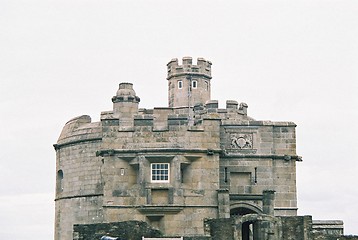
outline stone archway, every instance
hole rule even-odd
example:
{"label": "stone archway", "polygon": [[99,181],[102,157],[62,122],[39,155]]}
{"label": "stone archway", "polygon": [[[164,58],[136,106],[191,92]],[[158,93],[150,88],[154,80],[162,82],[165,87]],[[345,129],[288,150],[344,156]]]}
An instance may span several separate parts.
{"label": "stone archway", "polygon": [[260,240],[264,239],[273,240],[280,240],[282,235],[280,229],[281,223],[279,218],[270,215],[262,214],[246,214],[241,216],[237,214],[234,218],[234,239],[241,240]]}
{"label": "stone archway", "polygon": [[243,202],[238,202],[230,205],[230,216],[233,217],[238,215],[241,216],[248,214],[259,214],[263,213],[261,208],[258,206],[251,204]]}
{"label": "stone archway", "polygon": [[[230,214],[231,218],[235,219],[238,218],[242,218],[243,216],[250,215],[254,215],[261,214],[262,212],[260,208],[258,206],[251,204],[243,202],[239,202],[231,205]],[[257,239],[258,226],[257,222],[248,220],[249,221],[241,222],[240,229],[240,230],[238,234],[241,240],[252,240]]]}

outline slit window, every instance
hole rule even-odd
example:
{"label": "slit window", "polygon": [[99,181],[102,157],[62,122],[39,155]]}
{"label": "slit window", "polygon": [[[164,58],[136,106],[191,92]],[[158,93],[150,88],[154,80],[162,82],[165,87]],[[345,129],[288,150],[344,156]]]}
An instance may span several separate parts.
{"label": "slit window", "polygon": [[224,182],[227,183],[228,181],[228,171],[226,170],[228,170],[226,166],[224,169]]}
{"label": "slit window", "polygon": [[169,176],[170,172],[169,167],[170,166],[169,163],[152,163],[151,166],[151,182],[169,182]]}
{"label": "slit window", "polygon": [[208,81],[205,81],[205,90],[208,91],[209,91],[209,85]]}
{"label": "slit window", "polygon": [[178,89],[182,89],[183,87],[183,81],[178,81]]}
{"label": "slit window", "polygon": [[192,88],[195,89],[197,88],[197,82],[198,81],[194,80],[192,82]]}
{"label": "slit window", "polygon": [[59,170],[57,173],[57,190],[58,192],[62,192],[63,190],[63,181],[64,175],[62,170]]}

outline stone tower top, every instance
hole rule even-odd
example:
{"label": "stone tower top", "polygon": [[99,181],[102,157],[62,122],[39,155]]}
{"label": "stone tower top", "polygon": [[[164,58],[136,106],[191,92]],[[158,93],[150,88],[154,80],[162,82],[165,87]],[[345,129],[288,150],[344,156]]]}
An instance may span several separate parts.
{"label": "stone tower top", "polygon": [[126,125],[130,125],[133,120],[132,119],[133,114],[137,113],[138,109],[138,105],[140,101],[140,99],[136,94],[133,88],[133,84],[131,83],[120,83],[119,85],[119,89],[117,90],[116,94],[117,95],[112,97],[114,115],[119,118],[122,118],[122,124]]}
{"label": "stone tower top", "polygon": [[116,93],[116,96],[113,97],[112,100],[113,103],[120,102],[136,102],[136,103],[140,102],[140,99],[136,94],[133,88],[133,84],[131,83],[120,83],[119,86],[119,88]]}
{"label": "stone tower top", "polygon": [[171,78],[185,75],[190,74],[194,76],[202,76],[211,79],[211,68],[212,62],[208,61],[203,58],[198,58],[197,61],[197,65],[193,65],[191,57],[183,57],[182,61],[182,65],[179,65],[178,60],[177,58],[172,59],[167,65],[168,74],[167,79],[170,80]]}
{"label": "stone tower top", "polygon": [[182,65],[179,66],[178,59],[172,59],[167,65],[168,74],[167,78],[168,82],[168,99],[169,107],[192,107],[197,104],[205,104],[210,98],[210,90],[211,86],[210,82],[211,78],[211,67],[212,63],[202,58],[197,58],[197,65],[193,65],[192,57],[183,57],[182,61]]}

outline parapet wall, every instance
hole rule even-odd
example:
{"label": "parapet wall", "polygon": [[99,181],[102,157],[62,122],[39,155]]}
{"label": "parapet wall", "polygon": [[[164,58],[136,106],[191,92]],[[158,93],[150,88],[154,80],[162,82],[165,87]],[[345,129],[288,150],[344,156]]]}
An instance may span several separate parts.
{"label": "parapet wall", "polygon": [[172,59],[167,65],[168,74],[167,78],[168,80],[172,78],[173,77],[175,77],[190,73],[194,76],[197,75],[203,76],[209,79],[211,79],[211,68],[212,62],[208,61],[203,58],[198,58],[197,61],[197,65],[193,65],[191,57],[184,57],[182,60],[183,65],[179,65],[178,59],[176,58]]}

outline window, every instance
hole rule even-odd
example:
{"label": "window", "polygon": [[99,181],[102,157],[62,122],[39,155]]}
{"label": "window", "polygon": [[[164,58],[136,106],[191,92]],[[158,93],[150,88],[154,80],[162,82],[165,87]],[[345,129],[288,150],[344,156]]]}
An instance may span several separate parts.
{"label": "window", "polygon": [[169,163],[152,163],[151,166],[151,182],[169,182]]}
{"label": "window", "polygon": [[183,81],[178,81],[178,89],[182,89],[183,87]]}
{"label": "window", "polygon": [[57,173],[57,190],[58,192],[62,192],[63,190],[63,181],[64,175],[62,170],[59,170]]}
{"label": "window", "polygon": [[208,81],[205,81],[205,90],[208,91],[209,91],[209,85]]}
{"label": "window", "polygon": [[195,89],[197,88],[197,82],[198,81],[194,80],[192,82],[192,88]]}

